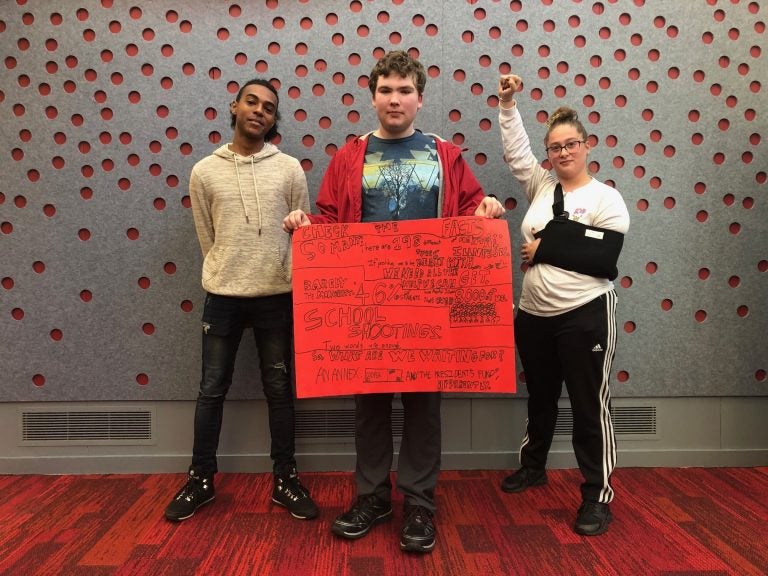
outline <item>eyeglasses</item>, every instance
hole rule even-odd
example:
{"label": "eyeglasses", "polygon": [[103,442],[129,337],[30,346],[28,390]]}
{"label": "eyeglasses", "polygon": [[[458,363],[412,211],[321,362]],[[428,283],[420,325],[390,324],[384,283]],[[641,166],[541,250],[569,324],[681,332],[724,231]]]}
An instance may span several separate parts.
{"label": "eyeglasses", "polygon": [[582,140],[574,140],[567,142],[563,145],[555,144],[544,149],[550,155],[559,155],[563,149],[564,149],[571,153],[578,149],[581,144],[586,142]]}

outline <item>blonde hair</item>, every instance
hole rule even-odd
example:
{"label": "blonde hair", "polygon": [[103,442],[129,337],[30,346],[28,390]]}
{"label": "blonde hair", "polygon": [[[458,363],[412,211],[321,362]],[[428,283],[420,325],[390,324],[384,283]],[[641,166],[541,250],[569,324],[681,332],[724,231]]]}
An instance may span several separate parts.
{"label": "blonde hair", "polygon": [[549,117],[546,123],[547,130],[544,141],[547,143],[551,132],[557,126],[565,124],[573,126],[580,134],[583,140],[588,140],[588,133],[579,119],[576,111],[568,106],[563,106],[556,109]]}

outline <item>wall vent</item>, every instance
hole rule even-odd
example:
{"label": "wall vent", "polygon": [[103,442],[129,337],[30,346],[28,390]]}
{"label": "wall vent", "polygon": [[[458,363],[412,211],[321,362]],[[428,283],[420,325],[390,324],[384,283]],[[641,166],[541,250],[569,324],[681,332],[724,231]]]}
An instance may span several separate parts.
{"label": "wall vent", "polygon": [[[613,406],[611,412],[615,435],[625,437],[652,438],[657,436],[657,406]],[[570,437],[572,432],[573,418],[571,406],[564,407],[560,406],[555,432],[555,436],[565,436]]]}
{"label": "wall vent", "polygon": [[20,445],[32,446],[49,445],[71,446],[92,445],[145,445],[154,444],[153,433],[155,413],[153,409],[127,409],[122,408],[114,410],[78,408],[73,410],[63,411],[37,410],[20,410]]}
{"label": "wall vent", "polygon": [[[297,410],[295,425],[297,439],[306,442],[314,440],[321,442],[330,439],[354,439],[355,433],[354,419],[355,409],[336,409],[334,410]],[[403,408],[392,408],[392,417],[393,436],[398,438],[402,436],[403,420]]]}
{"label": "wall vent", "polygon": [[[334,439],[341,440],[354,439],[354,409],[338,409],[334,410],[296,410],[296,438],[306,443],[314,441],[321,442]],[[630,439],[657,438],[657,406],[618,406],[611,409],[615,435]],[[555,436],[571,437],[573,419],[571,407],[561,405],[555,431]],[[393,435],[398,438],[402,436],[403,418],[403,408],[393,408],[392,414]]]}
{"label": "wall vent", "polygon": [[[155,445],[153,436],[155,413],[154,409],[130,409],[122,408],[114,410],[78,408],[66,411],[34,410],[20,410],[20,445],[32,446],[53,445],[69,446],[88,445]],[[354,409],[336,409],[332,410],[296,410],[296,439],[304,443],[323,442],[330,440],[354,440]],[[616,435],[624,437],[657,438],[657,406],[614,406],[611,411]],[[560,408],[554,436],[571,437],[573,419],[571,407],[565,406]],[[392,408],[393,435],[397,438],[402,437],[403,419],[403,408]]]}

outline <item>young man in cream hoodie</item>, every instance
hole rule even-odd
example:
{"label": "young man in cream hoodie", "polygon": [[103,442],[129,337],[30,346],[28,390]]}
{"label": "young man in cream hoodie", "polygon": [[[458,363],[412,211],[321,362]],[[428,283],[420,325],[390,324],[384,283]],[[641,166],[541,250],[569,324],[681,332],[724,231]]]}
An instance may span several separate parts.
{"label": "young man in cream hoodie", "polygon": [[274,477],[273,501],[285,507],[297,518],[308,519],[316,517],[318,510],[309,493],[299,480],[296,468],[294,434],[294,398],[291,378],[292,346],[291,237],[282,228],[282,219],[294,209],[310,210],[306,177],[298,160],[279,151],[270,141],[277,133],[279,97],[275,88],[265,79],[252,79],[244,85],[230,106],[233,140],[193,166],[189,184],[195,227],[203,255],[202,284],[206,292],[202,323],[202,377],[195,410],[193,456],[186,482],[166,508],[165,515],[168,520],[180,521],[192,516],[196,509],[214,499],[214,475],[217,471],[217,451],[225,397],[231,384],[237,350],[245,327],[252,327],[259,355],[261,378],[268,407]]}

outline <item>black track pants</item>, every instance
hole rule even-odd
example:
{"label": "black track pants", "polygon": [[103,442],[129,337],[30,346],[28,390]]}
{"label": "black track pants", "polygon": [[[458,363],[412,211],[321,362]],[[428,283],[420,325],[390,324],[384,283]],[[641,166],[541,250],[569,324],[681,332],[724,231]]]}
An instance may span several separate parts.
{"label": "black track pants", "polygon": [[572,443],[579,467],[585,480],[581,487],[582,499],[607,503],[614,498],[609,479],[616,462],[616,443],[610,413],[610,399],[609,380],[616,342],[616,295],[613,290],[572,311],[552,317],[541,317],[518,311],[515,321],[516,344],[523,367],[529,396],[527,426],[520,453],[521,466],[540,469],[545,467],[555,428],[558,412],[558,401],[565,381],[573,413]]}

